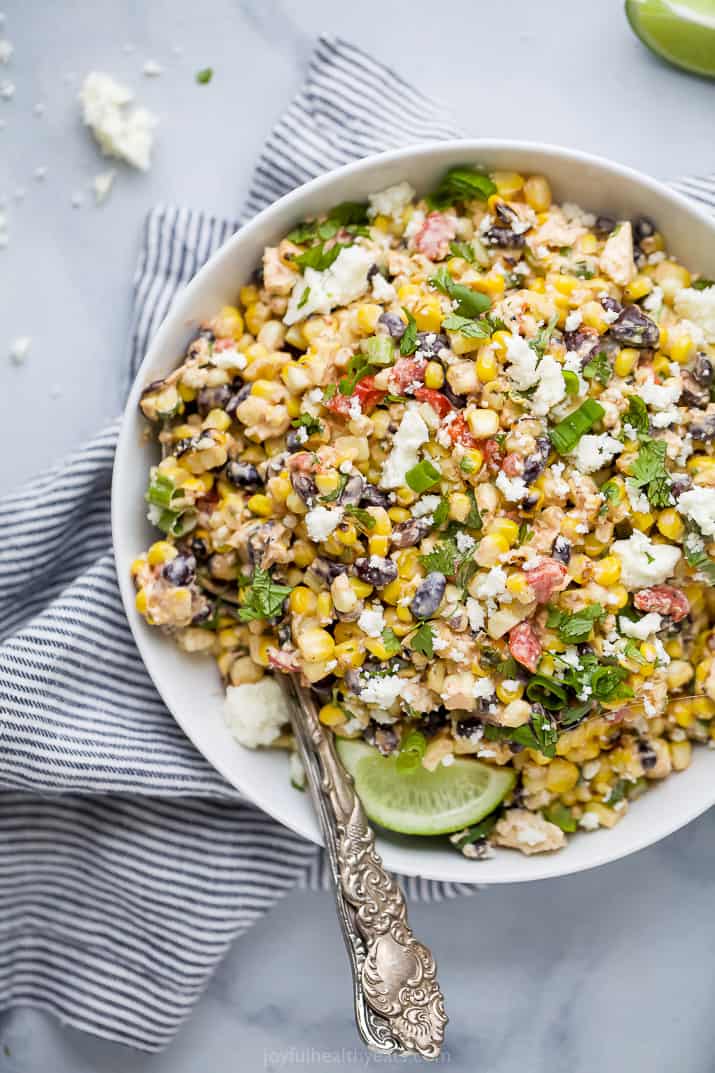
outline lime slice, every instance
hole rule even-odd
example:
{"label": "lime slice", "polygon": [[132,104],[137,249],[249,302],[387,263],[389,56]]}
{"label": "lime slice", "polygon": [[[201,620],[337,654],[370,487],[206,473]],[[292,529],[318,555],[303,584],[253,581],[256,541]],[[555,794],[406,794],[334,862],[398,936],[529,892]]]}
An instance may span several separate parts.
{"label": "lime slice", "polygon": [[396,765],[397,756],[383,757],[372,747],[363,742],[337,738],[338,752],[343,763],[354,779],[358,794],[369,818],[384,828],[406,834],[430,836],[452,832],[479,821],[494,810],[512,788],[516,778],[513,769],[495,767],[469,758],[456,758],[448,768],[441,764],[431,773],[420,765],[414,771],[399,772]]}
{"label": "lime slice", "polygon": [[702,75],[715,77],[715,0],[626,0],[626,12],[632,28],[641,41],[659,56],[677,66]]}

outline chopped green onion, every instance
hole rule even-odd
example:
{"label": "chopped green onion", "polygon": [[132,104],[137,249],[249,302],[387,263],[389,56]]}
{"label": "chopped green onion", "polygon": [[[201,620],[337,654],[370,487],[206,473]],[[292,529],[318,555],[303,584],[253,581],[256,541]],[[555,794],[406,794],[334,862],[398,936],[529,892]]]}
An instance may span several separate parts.
{"label": "chopped green onion", "polygon": [[396,761],[397,772],[406,773],[417,769],[426,751],[426,740],[423,734],[416,730],[411,730],[402,741]]}
{"label": "chopped green onion", "polygon": [[578,375],[575,372],[568,370],[562,372],[565,387],[567,394],[572,395],[578,394],[580,384]]}
{"label": "chopped green onion", "polygon": [[369,363],[374,366],[388,366],[394,363],[394,350],[392,342],[388,336],[373,336],[367,340],[365,350],[366,356]]}
{"label": "chopped green onion", "polygon": [[604,416],[605,410],[599,403],[592,399],[586,399],[579,408],[556,425],[549,434],[552,444],[559,454],[566,454],[574,449],[583,435],[587,432]]}
{"label": "chopped green onion", "polygon": [[556,711],[563,707],[566,701],[567,693],[565,687],[554,679],[542,674],[535,674],[531,678],[526,688],[526,696],[533,703],[539,703],[548,710]]}
{"label": "chopped green onion", "polygon": [[405,478],[408,487],[419,494],[432,487],[440,481],[442,476],[440,472],[429,460],[425,459],[407,471]]}

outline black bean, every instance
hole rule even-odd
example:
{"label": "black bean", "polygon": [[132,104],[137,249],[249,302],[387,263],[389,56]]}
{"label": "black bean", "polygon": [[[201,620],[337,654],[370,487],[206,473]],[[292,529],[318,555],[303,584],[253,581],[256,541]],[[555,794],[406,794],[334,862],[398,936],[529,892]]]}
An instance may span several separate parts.
{"label": "black bean", "polygon": [[710,399],[710,392],[708,386],[699,384],[693,375],[687,372],[683,372],[682,377],[683,388],[681,393],[680,400],[681,405],[701,408],[706,406]]}
{"label": "black bean", "polygon": [[604,309],[609,312],[615,312],[619,314],[623,311],[623,306],[618,300],[608,295],[604,295],[601,299],[601,304]]}
{"label": "black bean", "polygon": [[197,333],[197,338],[206,340],[211,343],[215,342],[216,336],[212,329],[204,328]]}
{"label": "black bean", "polygon": [[463,738],[468,739],[477,734],[481,736],[480,732],[483,732],[483,725],[480,719],[472,717],[457,720],[454,730],[456,736]]}
{"label": "black bean", "polygon": [[186,437],[176,442],[173,446],[172,452],[177,458],[191,450],[196,446],[200,438],[198,435],[194,437]]}
{"label": "black bean", "polygon": [[582,365],[586,364],[597,350],[599,349],[600,341],[598,333],[592,330],[577,330],[572,332],[564,332],[563,339],[567,351],[576,353],[581,360]]}
{"label": "black bean", "polygon": [[363,732],[363,740],[376,747],[381,754],[385,756],[389,755],[395,752],[399,744],[399,740],[396,732],[393,727],[380,725],[373,720]]}
{"label": "black bean", "polygon": [[423,714],[420,720],[419,728],[425,737],[432,737],[441,729],[448,724],[449,720],[446,711],[442,708]]}
{"label": "black bean", "polygon": [[615,228],[617,221],[612,217],[605,215],[599,215],[595,222],[594,229],[597,234],[601,236],[609,235]]}
{"label": "black bean", "polygon": [[432,522],[425,517],[420,518],[413,518],[405,522],[399,523],[393,526],[391,537],[392,547],[400,549],[416,546],[426,534],[431,530]]}
{"label": "black bean", "polygon": [[382,490],[370,483],[365,483],[361,493],[360,506],[378,506],[387,509],[394,503],[394,497],[393,493]]}
{"label": "black bean", "polygon": [[657,324],[642,312],[641,308],[631,305],[624,308],[618,319],[610,327],[610,336],[624,346],[646,349],[656,348],[659,342],[660,332]]}
{"label": "black bean", "polygon": [[417,332],[417,343],[416,356],[429,359],[438,359],[441,351],[450,347],[448,337],[441,333],[431,332]]}
{"label": "black bean", "polygon": [[540,437],[537,441],[537,451],[526,458],[522,475],[524,481],[528,484],[533,483],[543,471],[549,456],[551,447],[549,439],[545,437]]}
{"label": "black bean", "polygon": [[522,248],[525,244],[525,234],[515,232],[509,228],[499,227],[494,227],[482,234],[482,241],[487,245],[502,248]]}
{"label": "black bean", "polygon": [[278,628],[277,632],[279,643],[282,646],[288,645],[292,639],[292,633],[290,623],[283,623]]}
{"label": "black bean", "polygon": [[238,391],[232,394],[225,407],[225,411],[229,416],[234,417],[237,407],[251,394],[252,384],[249,382],[245,382]]}
{"label": "black bean", "polygon": [[554,540],[552,547],[551,556],[558,561],[562,562],[563,564],[568,565],[571,557],[571,542],[563,536],[559,535]]}
{"label": "black bean", "polygon": [[695,380],[700,384],[704,386],[710,386],[713,381],[714,372],[713,365],[709,358],[704,354],[698,352],[695,362],[692,374]]}
{"label": "black bean", "polygon": [[399,315],[387,312],[381,314],[377,321],[378,325],[384,328],[389,336],[394,339],[401,339],[406,329],[406,324]]}
{"label": "black bean", "polygon": [[291,476],[291,484],[294,491],[306,504],[310,504],[314,500],[317,495],[317,487],[312,477],[294,470]]}
{"label": "black bean", "polygon": [[715,414],[711,414],[705,415],[699,414],[696,419],[690,426],[689,430],[694,440],[709,441],[715,439]]}
{"label": "black bean", "polygon": [[186,586],[194,579],[196,567],[196,560],[193,555],[179,554],[173,559],[165,563],[162,569],[162,576],[173,585],[178,586]]}
{"label": "black bean", "polygon": [[338,499],[338,504],[344,506],[348,505],[357,506],[361,500],[365,483],[364,478],[359,474],[355,474],[349,477]]}
{"label": "black bean", "polygon": [[376,275],[379,274],[380,269],[377,263],[373,263],[368,270],[367,275],[367,279],[370,283]]}
{"label": "black bean", "polygon": [[644,770],[651,770],[657,766],[657,754],[651,743],[647,740],[641,739],[638,743],[639,759]]}
{"label": "black bean", "polygon": [[193,537],[189,543],[189,548],[191,553],[198,562],[206,562],[209,556],[209,550],[206,541],[200,537]]}
{"label": "black bean", "polygon": [[286,435],[286,446],[289,453],[294,453],[303,449],[303,446],[305,442],[305,436],[302,429],[290,429]]}
{"label": "black bean", "polygon": [[676,498],[684,492],[688,490],[692,487],[692,479],[686,474],[673,474],[671,481],[671,495]]}
{"label": "black bean", "polygon": [[346,573],[348,568],[346,564],[325,558],[316,557],[310,565],[309,570],[313,572],[317,577],[329,584],[338,576],[343,573]]}
{"label": "black bean", "polygon": [[205,387],[200,390],[197,396],[196,402],[198,411],[201,416],[206,416],[212,409],[224,409],[230,400],[232,392],[230,386],[225,384],[214,387]]}
{"label": "black bean", "polygon": [[237,487],[248,489],[254,489],[260,487],[262,483],[256,466],[250,463],[234,461],[229,461],[224,468],[224,476],[229,482]]}
{"label": "black bean", "polygon": [[446,585],[445,574],[435,571],[430,573],[418,587],[410,604],[410,611],[414,617],[422,619],[427,618],[435,614],[444,596]]}
{"label": "black bean", "polygon": [[649,217],[641,216],[636,219],[633,223],[633,232],[635,243],[640,244],[643,239],[652,237],[656,230],[654,222]]}
{"label": "black bean", "polygon": [[440,390],[445,396],[454,408],[461,409],[467,405],[467,397],[458,395],[454,392],[446,380],[445,381]]}
{"label": "black bean", "polygon": [[343,678],[344,683],[350,693],[354,695],[359,695],[363,687],[360,672],[353,668],[350,668],[345,671]]}
{"label": "black bean", "polygon": [[397,565],[390,559],[374,555],[369,558],[363,557],[356,560],[354,564],[355,572],[360,579],[369,584],[381,589],[396,579],[397,575]]}
{"label": "black bean", "polygon": [[193,616],[191,621],[192,625],[199,625],[209,619],[212,615],[214,611],[214,607],[207,603]]}

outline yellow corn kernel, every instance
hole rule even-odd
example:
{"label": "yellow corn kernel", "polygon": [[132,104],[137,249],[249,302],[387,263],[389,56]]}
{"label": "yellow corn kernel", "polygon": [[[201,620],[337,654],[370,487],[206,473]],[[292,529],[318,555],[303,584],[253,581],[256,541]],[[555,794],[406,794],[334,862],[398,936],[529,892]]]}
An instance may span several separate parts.
{"label": "yellow corn kernel", "polygon": [[298,615],[311,614],[315,612],[317,605],[317,599],[315,594],[306,586],[301,585],[294,588],[289,597],[289,605],[292,612]]}
{"label": "yellow corn kernel", "polygon": [[610,589],[608,599],[608,605],[610,609],[619,610],[626,606],[629,598],[628,591],[622,584],[616,584]]}
{"label": "yellow corn kernel", "polygon": [[373,590],[373,586],[362,580],[356,577],[350,577],[349,582],[356,596],[360,599],[364,599],[370,595]]}
{"label": "yellow corn kernel", "polygon": [[410,520],[411,516],[410,512],[404,508],[395,506],[388,509],[388,515],[391,521],[396,524],[400,524]]}
{"label": "yellow corn kernel", "polygon": [[336,644],[334,652],[334,656],[341,668],[356,668],[361,666],[365,659],[365,654],[356,638],[351,638]]}
{"label": "yellow corn kernel", "polygon": [[301,400],[297,397],[293,396],[286,399],[284,404],[289,415],[292,419],[300,416],[302,409]]}
{"label": "yellow corn kernel", "polygon": [[243,641],[240,631],[235,627],[226,627],[217,631],[217,638],[222,648],[227,649],[236,649]]}
{"label": "yellow corn kernel", "polygon": [[134,577],[143,569],[147,562],[147,558],[143,555],[133,560],[130,569],[130,574]]}
{"label": "yellow corn kernel", "polygon": [[673,660],[678,660],[682,659],[684,652],[682,641],[678,638],[674,638],[665,642],[664,646],[667,653]]}
{"label": "yellow corn kernel", "polygon": [[611,555],[597,561],[593,565],[593,576],[597,584],[608,587],[614,584],[620,579],[621,571],[621,561],[616,555]]}
{"label": "yellow corn kernel", "polygon": [[506,171],[496,171],[492,173],[492,178],[497,188],[499,195],[503,198],[511,198],[524,188],[524,177],[518,173]]}
{"label": "yellow corn kernel", "polygon": [[668,508],[661,511],[657,519],[657,527],[661,534],[668,539],[674,541],[680,541],[684,533],[685,528],[684,524],[677,511],[671,508]]}
{"label": "yellow corn kernel", "polygon": [[379,318],[382,312],[382,307],[374,303],[363,303],[358,307],[356,320],[358,328],[363,335],[370,335],[374,333]]}
{"label": "yellow corn kernel", "polygon": [[302,540],[298,540],[293,543],[291,551],[293,556],[293,559],[297,566],[304,568],[310,565],[316,557],[316,551],[309,542]]}
{"label": "yellow corn kernel", "polygon": [[609,323],[605,317],[605,311],[599,302],[593,301],[588,301],[581,307],[582,315],[582,320],[585,325],[594,329],[601,334],[607,330]]}
{"label": "yellow corn kernel", "polygon": [[498,533],[491,533],[484,536],[478,546],[474,557],[477,563],[481,566],[492,566],[499,562],[502,556],[508,552],[510,546],[508,540],[502,535]]}
{"label": "yellow corn kernel", "polygon": [[346,722],[346,716],[342,709],[336,705],[330,703],[321,707],[319,711],[319,718],[320,722],[327,726],[335,726]]}
{"label": "yellow corn kernel", "polygon": [[382,232],[390,232],[393,221],[391,217],[384,214],[378,214],[371,221],[372,225]]}
{"label": "yellow corn kernel", "polygon": [[478,448],[467,448],[464,452],[460,465],[461,472],[477,475],[481,469],[484,462],[484,455]]}
{"label": "yellow corn kernel", "polygon": [[379,660],[384,661],[391,658],[394,654],[393,648],[387,648],[382,638],[368,638],[365,642],[365,646],[372,655]]}
{"label": "yellow corn kernel", "polygon": [[137,611],[141,614],[146,615],[148,603],[146,591],[145,589],[140,589],[137,593],[135,599],[135,604]]}
{"label": "yellow corn kernel", "polygon": [[592,254],[596,252],[598,245],[598,241],[596,237],[593,233],[587,233],[578,239],[578,247],[580,251],[585,254]]}
{"label": "yellow corn kernel", "polygon": [[668,713],[675,721],[677,725],[685,729],[689,728],[695,723],[696,715],[691,701],[675,699],[668,707]]}
{"label": "yellow corn kernel", "polygon": [[512,337],[510,332],[500,329],[493,333],[491,341],[496,352],[501,356],[505,355],[508,346]]}
{"label": "yellow corn kernel", "polygon": [[198,394],[197,389],[190,387],[182,382],[178,386],[178,391],[181,398],[184,402],[189,402],[194,400]]}
{"label": "yellow corn kernel", "polygon": [[248,330],[253,336],[258,335],[261,328],[271,316],[269,307],[260,301],[256,301],[247,306],[245,312],[245,322]]}
{"label": "yellow corn kernel", "polygon": [[412,579],[419,568],[419,553],[415,547],[400,550],[395,557],[398,569],[398,576],[405,579]]}
{"label": "yellow corn kernel", "polygon": [[405,593],[404,588],[404,580],[398,577],[382,589],[380,596],[384,602],[391,605],[396,605]]}
{"label": "yellow corn kernel", "polygon": [[683,771],[690,765],[692,757],[692,743],[688,740],[677,742],[669,742],[669,748],[672,765],[675,771]]}
{"label": "yellow corn kernel", "polygon": [[202,423],[202,428],[207,429],[211,428],[221,431],[227,431],[231,424],[231,419],[229,415],[220,409],[213,409],[207,414]]}
{"label": "yellow corn kernel", "polygon": [[392,531],[392,525],[387,511],[381,507],[369,507],[368,511],[375,520],[375,525],[371,532],[376,535],[389,535]]}
{"label": "yellow corn kernel", "polygon": [[651,512],[640,512],[636,511],[631,515],[631,520],[633,527],[645,533],[649,531],[655,522],[655,515]]}
{"label": "yellow corn kernel", "polygon": [[688,472],[694,476],[698,476],[712,472],[715,467],[715,459],[701,454],[697,454],[688,459],[686,466]]}
{"label": "yellow corn kernel", "polygon": [[413,623],[413,617],[408,607],[404,606],[398,605],[396,609],[396,616],[400,623],[408,624],[408,625]]}
{"label": "yellow corn kernel", "polygon": [[687,364],[693,355],[695,349],[695,345],[691,336],[686,332],[680,332],[674,341],[671,342],[669,350],[671,359],[679,364]]}
{"label": "yellow corn kernel", "polygon": [[439,331],[442,321],[442,311],[440,299],[437,295],[429,295],[414,305],[412,311],[418,331],[424,331],[435,332]]}
{"label": "yellow corn kernel", "polygon": [[224,306],[214,320],[214,330],[218,336],[225,337],[232,337],[238,342],[244,333],[244,322],[240,312],[235,306]]}
{"label": "yellow corn kernel", "polygon": [[[505,278],[502,273],[491,271],[486,274],[472,281],[470,285],[472,289],[498,299],[504,293],[505,287]],[[478,345],[481,342],[477,340]]]}
{"label": "yellow corn kernel", "polygon": [[376,555],[381,557],[385,557],[389,549],[389,545],[390,541],[388,536],[384,535],[371,535],[368,539],[369,552],[371,556]]}
{"label": "yellow corn kernel", "polygon": [[304,334],[302,324],[293,324],[287,331],[285,337],[285,341],[290,345],[299,350],[306,351],[308,342]]}
{"label": "yellow corn kernel", "polygon": [[150,565],[154,566],[162,564],[174,558],[178,555],[178,551],[173,545],[166,541],[157,541],[150,548],[147,555],[147,559]]}
{"label": "yellow corn kernel", "polygon": [[[319,627],[311,627],[300,632],[297,638],[298,647],[304,659],[309,662],[314,661],[327,661],[333,658],[335,646],[334,639],[328,631]],[[321,596],[327,595],[329,597],[328,593],[320,593]]]}
{"label": "yellow corn kernel", "polygon": [[314,478],[317,488],[322,495],[330,494],[338,488],[340,480],[339,474],[332,469],[331,471],[316,474]]}
{"label": "yellow corn kernel", "polygon": [[338,543],[346,547],[352,546],[357,542],[358,534],[356,527],[352,522],[345,522],[337,527],[334,534]]}
{"label": "yellow corn kernel", "polygon": [[654,278],[661,288],[666,301],[671,301],[679,289],[690,287],[691,275],[687,269],[673,261],[663,260],[656,267],[653,273]]}
{"label": "yellow corn kernel", "polygon": [[472,433],[476,438],[485,439],[495,435],[499,431],[500,421],[499,415],[496,411],[489,409],[471,409],[467,415],[467,422]]}
{"label": "yellow corn kernel", "polygon": [[242,286],[239,292],[239,297],[241,304],[245,307],[258,300],[259,291],[257,287],[251,284]]}
{"label": "yellow corn kernel", "polygon": [[259,493],[251,496],[247,503],[248,508],[253,514],[264,517],[269,517],[273,509],[270,498],[264,494]]}
{"label": "yellow corn kernel", "polygon": [[482,347],[476,360],[476,371],[479,381],[483,383],[489,383],[495,380],[499,373],[499,364],[496,355],[491,347]]}
{"label": "yellow corn kernel", "polygon": [[529,603],[533,598],[533,592],[525,575],[520,571],[516,571],[507,577],[506,587],[509,592],[522,602]]}
{"label": "yellow corn kernel", "polygon": [[533,175],[528,178],[524,185],[524,196],[527,203],[536,213],[546,212],[550,208],[552,201],[552,196],[550,186],[547,179],[543,176],[539,175]]}
{"label": "yellow corn kernel", "polygon": [[574,277],[561,274],[556,274],[551,280],[552,285],[560,294],[568,296],[579,285],[579,281]]}
{"label": "yellow corn kernel", "polygon": [[653,360],[652,367],[654,372],[657,376],[668,377],[670,374],[670,368],[671,360],[665,353],[657,353]]}
{"label": "yellow corn kernel", "polygon": [[470,498],[464,493],[456,492],[450,494],[448,502],[449,510],[449,519],[463,523],[467,518],[472,508],[472,504]]}
{"label": "yellow corn kernel", "polygon": [[624,298],[631,303],[635,302],[651,292],[653,288],[653,282],[647,275],[637,275],[624,289]]}
{"label": "yellow corn kernel", "polygon": [[263,379],[258,379],[253,382],[251,389],[251,394],[258,397],[274,403],[280,402],[286,393],[282,384],[276,381],[271,381]]}
{"label": "yellow corn kernel", "polygon": [[639,351],[634,348],[622,348],[616,357],[614,363],[614,371],[617,377],[626,378],[633,370],[639,359]]}
{"label": "yellow corn kernel", "polygon": [[429,361],[425,369],[425,377],[424,379],[425,387],[435,390],[441,388],[444,382],[444,370],[441,364],[435,361]]}
{"label": "yellow corn kernel", "polygon": [[512,680],[506,679],[496,685],[496,693],[499,700],[504,704],[508,704],[515,700],[519,700],[523,695],[524,687],[523,683],[517,680]]}
{"label": "yellow corn kernel", "polygon": [[593,533],[590,533],[583,536],[583,544],[586,554],[593,558],[595,558],[603,553],[603,551],[607,548],[607,544],[597,539]]}
{"label": "yellow corn kernel", "polygon": [[322,619],[328,619],[332,617],[334,608],[331,593],[327,591],[319,592],[317,597],[316,614]]}
{"label": "yellow corn kernel", "polygon": [[572,790],[579,778],[579,769],[574,763],[558,757],[553,759],[547,769],[546,788],[553,793],[563,793]]}
{"label": "yellow corn kernel", "polygon": [[517,542],[519,533],[519,525],[510,519],[506,518],[500,518],[491,523],[488,530],[489,534],[497,534],[503,536],[507,542],[510,548]]}
{"label": "yellow corn kernel", "polygon": [[608,828],[612,828],[617,824],[623,813],[610,808],[598,802],[590,802],[587,806],[584,814],[592,813],[596,815],[599,821],[600,826]]}
{"label": "yellow corn kernel", "polygon": [[710,720],[715,714],[715,702],[708,697],[699,697],[692,700],[693,709],[697,717],[702,720]]}

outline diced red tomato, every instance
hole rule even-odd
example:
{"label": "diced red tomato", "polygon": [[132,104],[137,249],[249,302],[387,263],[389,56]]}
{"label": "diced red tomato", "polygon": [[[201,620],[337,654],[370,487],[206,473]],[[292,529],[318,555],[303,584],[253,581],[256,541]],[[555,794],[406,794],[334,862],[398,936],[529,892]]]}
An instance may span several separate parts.
{"label": "diced red tomato", "polygon": [[504,452],[496,439],[490,438],[483,442],[482,448],[488,469],[494,473],[498,473],[504,460]]}
{"label": "diced red tomato", "polygon": [[542,650],[541,643],[529,622],[520,622],[509,631],[509,650],[514,659],[533,673],[536,671]]}
{"label": "diced red tomato", "polygon": [[536,600],[540,603],[546,603],[554,592],[563,588],[565,584],[567,575],[567,568],[563,563],[551,558],[544,558],[538,565],[529,570],[524,570],[524,575],[534,593]]}
{"label": "diced red tomato", "polygon": [[424,383],[425,370],[427,363],[426,359],[411,357],[399,357],[390,371],[390,383],[397,394],[408,392],[409,387],[414,389],[414,385]]}
{"label": "diced red tomato", "polygon": [[432,260],[443,260],[449,251],[449,243],[454,239],[456,232],[454,219],[439,212],[433,212],[428,214],[419,230],[415,235],[414,244],[416,249]]}
{"label": "diced red tomato", "polygon": [[440,419],[444,419],[453,408],[451,404],[444,394],[434,389],[424,388],[420,388],[415,391],[415,397],[418,401],[428,403],[436,412]]}
{"label": "diced red tomato", "polygon": [[340,416],[348,417],[352,398],[357,398],[363,414],[370,413],[385,395],[385,391],[374,386],[374,376],[367,376],[358,382],[351,396],[344,395],[338,391],[327,403],[327,408],[332,412]]}
{"label": "diced red tomato", "polygon": [[660,585],[644,589],[636,593],[634,597],[634,604],[636,608],[645,612],[654,612],[672,618],[673,622],[677,623],[687,616],[690,610],[689,600],[682,591],[674,587],[665,585]]}
{"label": "diced red tomato", "polygon": [[501,470],[509,477],[521,476],[524,467],[523,458],[519,455],[515,453],[506,454],[501,466]]}
{"label": "diced red tomato", "polygon": [[476,447],[478,442],[469,429],[465,418],[461,413],[457,413],[455,417],[446,426],[448,434],[453,443],[459,443],[466,447],[471,448]]}

